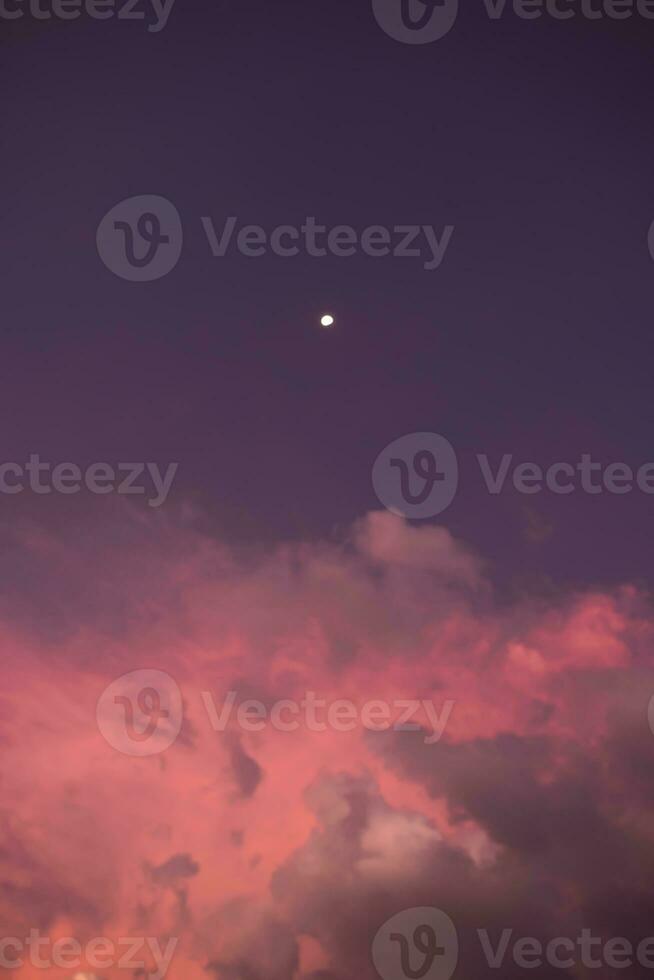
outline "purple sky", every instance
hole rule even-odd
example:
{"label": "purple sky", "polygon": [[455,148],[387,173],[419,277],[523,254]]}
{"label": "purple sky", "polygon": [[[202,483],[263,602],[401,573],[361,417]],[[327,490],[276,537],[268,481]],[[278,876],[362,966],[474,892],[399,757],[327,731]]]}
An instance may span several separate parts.
{"label": "purple sky", "polygon": [[[151,34],[140,21],[0,19],[2,112],[0,474],[36,455],[51,464],[178,463],[171,491],[159,509],[140,497],[0,492],[0,621],[3,675],[0,710],[0,911],[16,937],[33,927],[84,938],[145,930],[180,938],[174,980],[378,980],[370,959],[376,931],[400,910],[438,905],[457,923],[463,960],[455,980],[485,980],[475,929],[574,937],[584,927],[637,941],[654,932],[651,919],[653,763],[651,564],[654,493],[527,493],[486,491],[477,460],[577,464],[585,453],[601,464],[654,465],[652,377],[654,269],[647,233],[654,220],[652,90],[654,20],[488,18],[483,3],[466,0],[450,33],[432,44],[402,44],[382,31],[367,0],[177,0],[164,30]],[[273,705],[315,691],[333,701],[418,698],[427,706],[456,705],[442,739],[426,745],[419,731],[300,732],[213,730],[203,708],[202,691]],[[438,269],[408,257],[211,254],[201,217],[221,228],[228,217],[269,230],[315,217],[321,225],[455,228]],[[383,509],[371,482],[374,461],[395,439],[421,431],[443,435],[458,455],[459,488],[449,507],[425,520],[405,521]],[[132,282],[111,273],[96,249],[97,226],[118,203],[138,195],[162,195],[180,213],[185,240],[177,267],[155,282]],[[125,739],[140,670],[162,672],[139,689],[163,697],[174,737],[161,755],[135,759]],[[525,980],[513,960],[502,980]],[[29,969],[15,980],[44,980]],[[636,967],[623,980],[651,975]]]}
{"label": "purple sky", "polygon": [[[493,555],[506,572],[584,581],[648,575],[651,496],[491,497],[481,488],[474,453],[547,464],[592,452],[600,461],[639,464],[653,459],[650,351],[654,267],[646,245],[652,219],[650,86],[653,21],[620,21],[489,19],[482,5],[465,5],[452,31],[436,44],[404,45],[383,34],[366,3],[179,3],[162,33],[150,34],[140,21],[14,22],[3,26],[4,137],[0,164],[4,175],[2,287],[4,343],[1,392],[5,459],[23,459],[30,451],[57,460],[173,459],[181,464],[170,506],[184,494],[196,497],[219,533],[269,538],[326,534],[376,505],[369,470],[382,446],[407,432],[427,430],[445,434],[460,455],[461,493],[440,520]],[[199,219],[206,214],[220,227],[228,215],[269,228],[315,215],[325,225],[453,224],[455,231],[442,266],[429,273],[417,260],[325,257],[212,258]],[[185,247],[177,269],[156,283],[129,283],[111,275],[98,259],[94,232],[101,217],[119,200],[148,192],[173,200],[184,221]],[[525,536],[527,505],[552,532],[538,545]],[[316,330],[317,315],[327,309],[337,314],[337,330]]]}

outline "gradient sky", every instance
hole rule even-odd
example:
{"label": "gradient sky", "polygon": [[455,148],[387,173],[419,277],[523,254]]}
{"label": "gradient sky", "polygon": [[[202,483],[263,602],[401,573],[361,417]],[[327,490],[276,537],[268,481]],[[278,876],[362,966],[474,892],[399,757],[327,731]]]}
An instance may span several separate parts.
{"label": "gradient sky", "polygon": [[[654,463],[651,341],[654,269],[646,238],[654,217],[651,92],[654,20],[489,20],[482,3],[463,3],[453,30],[434,44],[404,45],[383,33],[368,2],[177,0],[164,30],[153,35],[141,22],[0,20],[3,200],[0,269],[3,351],[0,367],[1,461],[150,461],[180,464],[171,493],[161,509],[129,496],[0,494],[0,563],[3,681],[0,703],[0,901],[2,935],[179,936],[170,980],[372,980],[371,940],[386,918],[423,904],[447,910],[460,932],[460,977],[482,980],[473,930],[511,927],[522,935],[576,936],[582,927],[634,939],[651,935],[653,744],[646,708],[654,690],[651,546],[654,494],[488,494],[475,455],[535,462]],[[419,732],[213,732],[200,693],[222,699],[230,689],[270,704],[312,690],[332,699],[414,698],[456,703],[442,739],[426,746]],[[229,216],[270,229],[314,215],[321,224],[455,226],[443,264],[430,272],[417,259],[211,256],[200,218],[211,215],[218,229]],[[384,510],[370,482],[374,459],[393,439],[422,430],[443,434],[458,453],[461,485],[451,507],[429,521],[406,521]],[[111,274],[96,252],[97,224],[118,201],[147,193],[173,201],[185,227],[178,267],[155,283],[130,283]],[[184,703],[183,731],[161,755],[132,759],[109,745],[96,725],[96,702],[110,682],[137,669],[164,670],[179,684]],[[327,310],[337,318],[331,331],[317,325]],[[26,967],[17,980],[45,976]],[[512,964],[503,980],[525,974]]]}

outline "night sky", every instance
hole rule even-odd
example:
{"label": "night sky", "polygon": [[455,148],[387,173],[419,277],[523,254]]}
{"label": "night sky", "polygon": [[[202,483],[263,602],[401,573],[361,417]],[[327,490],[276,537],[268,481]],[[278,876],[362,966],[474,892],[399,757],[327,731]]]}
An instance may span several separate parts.
{"label": "night sky", "polygon": [[[433,43],[404,44],[383,31],[369,1],[176,0],[163,30],[152,32],[153,10],[141,0],[146,20],[36,19],[26,3],[22,19],[0,18],[2,121],[0,462],[23,466],[32,454],[54,464],[178,463],[170,491],[158,508],[145,495],[0,493],[0,618],[4,688],[0,696],[0,936],[28,936],[177,936],[170,980],[407,980],[389,951],[380,972],[372,938],[392,915],[424,905],[445,911],[459,932],[458,978],[518,980],[526,971],[512,960],[500,975],[480,959],[476,929],[526,936],[578,936],[581,928],[637,941],[654,933],[647,902],[654,882],[654,740],[646,709],[654,690],[652,584],[654,493],[551,493],[487,492],[476,456],[548,467],[553,463],[654,464],[652,380],[654,277],[653,113],[654,14],[623,19],[553,18],[489,17],[482,0],[462,3],[451,31]],[[457,702],[441,738],[431,746],[415,731],[289,732],[212,729],[200,692],[259,699],[266,707],[309,690],[331,699],[415,698]],[[218,234],[229,217],[271,231],[281,225],[411,226],[454,227],[439,267],[425,270],[429,256],[243,255],[233,242],[223,257],[212,255],[202,218],[211,218]],[[128,281],[108,269],[97,250],[98,225],[118,203],[139,195],[163,196],[181,215],[184,245],[174,269],[155,281]],[[391,512],[372,487],[373,463],[391,442],[412,433],[438,433],[458,456],[459,488],[448,508],[421,520]],[[142,758],[117,749],[95,709],[108,685],[136,670],[165,671],[184,701],[175,743]],[[22,980],[73,977],[75,969],[26,965],[7,974]],[[138,977],[131,968],[82,968],[90,978]],[[530,971],[537,978],[582,975],[550,964]],[[625,980],[652,974],[637,964],[621,971]],[[450,980],[438,960],[426,980]]]}

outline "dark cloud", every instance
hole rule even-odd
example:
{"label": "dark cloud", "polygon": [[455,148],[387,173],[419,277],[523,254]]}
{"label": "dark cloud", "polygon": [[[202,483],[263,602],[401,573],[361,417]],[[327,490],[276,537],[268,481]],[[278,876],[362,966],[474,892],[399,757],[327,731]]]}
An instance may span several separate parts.
{"label": "dark cloud", "polygon": [[263,770],[256,760],[247,754],[243,747],[240,738],[231,732],[228,737],[229,756],[232,773],[238,788],[239,794],[244,798],[249,798],[253,796],[263,777]]}
{"label": "dark cloud", "polygon": [[173,856],[159,866],[151,868],[150,872],[152,879],[155,884],[167,886],[175,886],[185,879],[195,876],[200,869],[199,865],[186,853],[180,853]]}

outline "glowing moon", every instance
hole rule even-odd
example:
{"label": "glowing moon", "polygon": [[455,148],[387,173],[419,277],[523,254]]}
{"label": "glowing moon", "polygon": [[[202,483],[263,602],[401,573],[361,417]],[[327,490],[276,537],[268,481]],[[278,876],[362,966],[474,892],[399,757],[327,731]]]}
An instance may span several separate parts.
{"label": "glowing moon", "polygon": [[320,323],[324,327],[331,327],[334,323],[334,318],[331,314],[326,314],[321,317]]}

